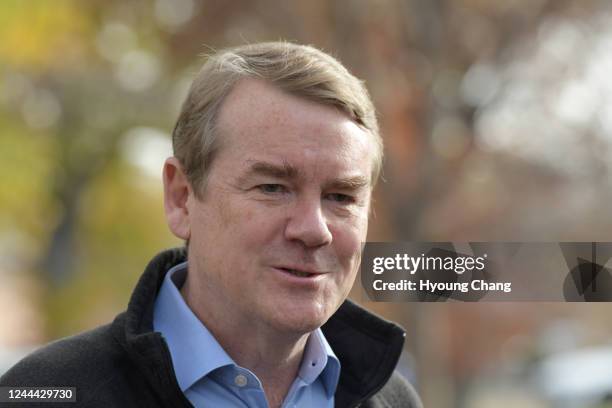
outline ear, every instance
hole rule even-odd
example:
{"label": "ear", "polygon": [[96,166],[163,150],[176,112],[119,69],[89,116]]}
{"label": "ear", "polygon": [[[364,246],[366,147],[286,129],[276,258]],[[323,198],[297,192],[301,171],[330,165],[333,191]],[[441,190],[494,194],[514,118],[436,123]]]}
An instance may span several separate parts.
{"label": "ear", "polygon": [[188,206],[188,199],[192,191],[191,186],[186,176],[178,159],[173,156],[165,160],[163,171],[164,199],[164,206],[166,218],[169,228],[174,235],[180,239],[187,240],[190,238],[190,222]]}

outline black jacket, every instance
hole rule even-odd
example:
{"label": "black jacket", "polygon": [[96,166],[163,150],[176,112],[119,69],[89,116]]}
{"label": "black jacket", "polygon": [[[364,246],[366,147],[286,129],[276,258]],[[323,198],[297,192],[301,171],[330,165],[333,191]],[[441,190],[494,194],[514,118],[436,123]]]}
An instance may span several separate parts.
{"label": "black jacket", "polygon": [[[76,387],[77,403],[7,403],[6,406],[77,407],[191,407],[176,381],[169,351],[160,333],[152,331],[154,301],[165,274],[170,268],[186,259],[185,250],[175,249],[161,253],[152,260],[141,277],[132,295],[126,312],[119,314],[112,323],[81,334],[54,342],[27,356],[0,378],[0,386],[65,386]],[[321,329],[341,363],[341,373],[335,399],[336,407],[388,408],[393,407],[413,408],[422,407],[414,390],[394,369],[401,353],[405,334],[400,327],[375,316],[347,300]]]}

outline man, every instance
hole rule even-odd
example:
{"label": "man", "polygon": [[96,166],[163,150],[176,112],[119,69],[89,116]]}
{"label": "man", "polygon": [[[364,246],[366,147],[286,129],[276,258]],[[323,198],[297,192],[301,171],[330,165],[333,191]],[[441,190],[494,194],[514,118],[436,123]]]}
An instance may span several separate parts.
{"label": "man", "polygon": [[360,264],[361,244],[365,242],[372,191],[382,163],[382,145],[372,104],[363,85],[333,58],[311,47],[282,43],[262,43],[225,50],[210,57],[193,83],[173,134],[174,156],[166,160],[163,172],[165,213],[172,233],[187,242],[186,249],[166,251],[152,260],[137,285],[126,312],[119,315],[112,324],[52,344],[24,359],[0,380],[1,386],[75,386],[79,404],[88,407],[164,406],[229,407],[412,407],[421,406],[411,387],[394,370],[405,338],[402,329],[373,315],[346,300]]}

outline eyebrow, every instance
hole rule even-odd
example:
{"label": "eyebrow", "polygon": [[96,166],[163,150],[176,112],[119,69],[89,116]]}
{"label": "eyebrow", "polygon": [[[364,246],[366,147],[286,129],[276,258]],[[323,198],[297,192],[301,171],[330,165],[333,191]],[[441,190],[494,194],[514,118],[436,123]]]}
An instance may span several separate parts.
{"label": "eyebrow", "polygon": [[[246,174],[241,179],[241,181],[248,179],[254,175],[262,175],[287,180],[294,180],[300,177],[300,171],[295,167],[285,161],[280,165],[262,161],[252,161]],[[326,188],[345,190],[357,190],[366,187],[370,184],[369,178],[362,176],[354,176],[345,178],[335,179],[326,184]]]}
{"label": "eyebrow", "polygon": [[267,162],[257,161],[253,161],[248,172],[248,173],[269,176],[282,179],[294,179],[298,177],[299,173],[298,169],[286,162],[283,162],[282,165],[278,165]]}
{"label": "eyebrow", "polygon": [[344,190],[348,190],[352,191],[361,189],[369,185],[369,179],[366,177],[360,176],[351,177],[347,178],[337,179],[330,182],[327,187],[333,189]]}

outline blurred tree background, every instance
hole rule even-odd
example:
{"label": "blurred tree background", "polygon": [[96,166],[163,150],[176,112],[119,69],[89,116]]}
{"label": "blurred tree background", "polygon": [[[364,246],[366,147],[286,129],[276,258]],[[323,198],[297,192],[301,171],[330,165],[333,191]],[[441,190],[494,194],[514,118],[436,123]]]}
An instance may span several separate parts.
{"label": "blurred tree background", "polygon": [[[126,307],[129,295],[146,262],[160,249],[181,244],[168,233],[163,216],[160,175],[163,159],[171,154],[170,133],[191,79],[203,61],[199,56],[217,48],[250,42],[284,39],[311,44],[334,54],[368,85],[377,106],[386,145],[385,181],[377,187],[370,241],[612,241],[612,217],[608,217],[612,147],[612,5],[604,0],[373,0],[303,1],[89,0],[4,0],[0,5],[0,297],[0,349],[27,347],[105,323]],[[554,352],[610,344],[606,305],[538,304],[366,304],[409,328],[407,347],[414,359],[409,363],[428,407],[545,406],[525,374],[537,361]]]}

